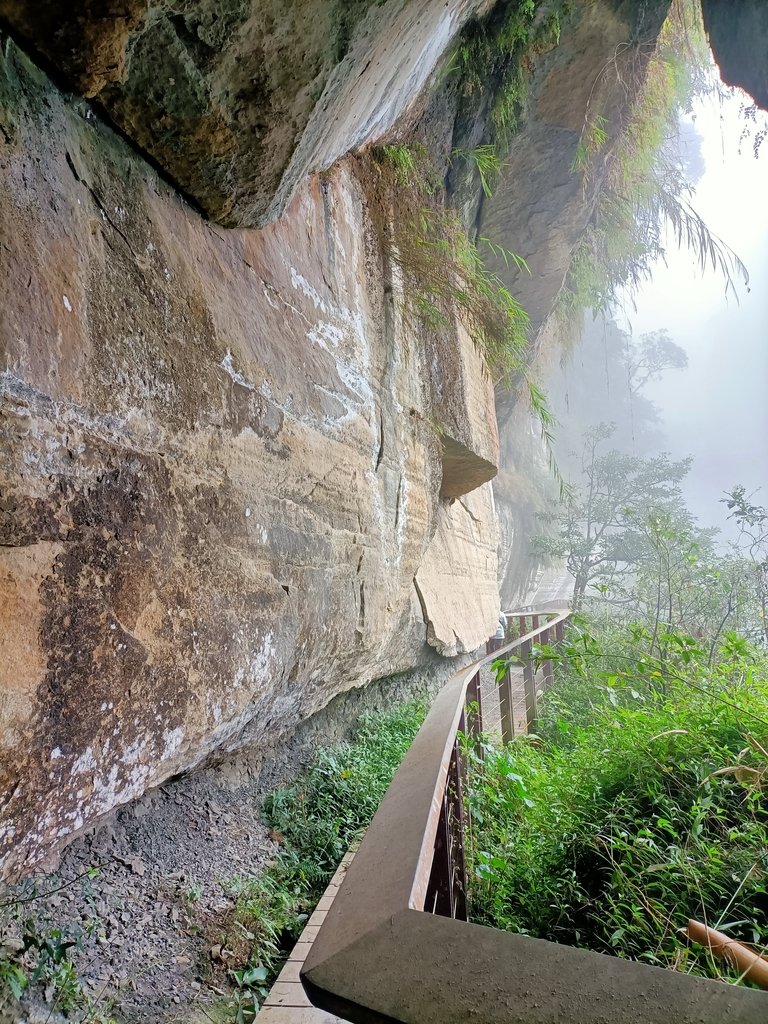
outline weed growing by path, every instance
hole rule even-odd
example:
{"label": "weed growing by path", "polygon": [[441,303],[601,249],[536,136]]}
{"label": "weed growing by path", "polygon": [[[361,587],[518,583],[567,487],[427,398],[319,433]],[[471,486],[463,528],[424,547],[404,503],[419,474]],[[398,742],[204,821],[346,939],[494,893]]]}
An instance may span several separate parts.
{"label": "weed growing by path", "polygon": [[237,1011],[240,1019],[247,1022],[256,1011],[261,994],[266,991],[351,844],[359,839],[373,816],[426,714],[426,705],[416,700],[389,712],[362,717],[352,742],[318,750],[311,765],[292,786],[273,792],[264,803],[264,814],[280,847],[274,861],[259,877],[234,879],[227,887],[236,895],[235,911],[221,945],[234,952],[237,961],[228,971],[237,988]]}
{"label": "weed growing by path", "polygon": [[57,1013],[72,1021],[93,1024],[116,1024],[110,1012],[112,999],[91,997],[71,960],[72,952],[81,948],[84,936],[79,927],[57,928],[42,925],[27,909],[38,896],[4,902],[0,908],[0,1020],[16,1019],[19,1002],[26,995],[46,1006],[50,1017]]}

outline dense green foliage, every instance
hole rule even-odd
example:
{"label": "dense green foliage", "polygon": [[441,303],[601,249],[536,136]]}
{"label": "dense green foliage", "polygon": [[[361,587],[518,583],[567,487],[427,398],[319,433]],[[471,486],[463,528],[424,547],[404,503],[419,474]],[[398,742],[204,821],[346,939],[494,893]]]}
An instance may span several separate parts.
{"label": "dense green foliage", "polygon": [[489,128],[491,139],[485,145],[492,145],[498,154],[508,149],[523,115],[527,98],[527,85],[532,63],[536,56],[558,44],[560,40],[561,20],[570,7],[569,0],[559,0],[543,4],[534,0],[513,0],[495,6],[487,17],[469,23],[449,61],[449,70],[460,78],[464,95],[468,97],[479,95],[489,98],[490,109]]}
{"label": "dense green foliage", "polygon": [[768,813],[762,787],[768,776],[768,667],[765,655],[734,634],[724,636],[713,659],[708,645],[676,631],[663,637],[663,656],[657,655],[648,628],[605,626],[599,632],[582,620],[565,639],[557,685],[546,695],[537,738],[524,738],[502,749],[489,745],[482,763],[475,756],[471,792],[473,881],[470,895],[473,919],[493,926],[692,973],[723,976],[728,967],[682,941],[676,930],[695,917],[761,949],[768,941]]}
{"label": "dense green foliage", "polygon": [[236,879],[231,886],[236,895],[236,908],[229,934],[223,937],[223,943],[238,950],[240,966],[230,972],[239,989],[238,1019],[249,1020],[258,1007],[258,998],[273,977],[293,944],[348,848],[366,829],[426,713],[425,705],[415,700],[389,712],[362,717],[352,742],[318,750],[309,768],[289,787],[275,791],[265,800],[264,815],[280,845],[274,862],[258,877]]}

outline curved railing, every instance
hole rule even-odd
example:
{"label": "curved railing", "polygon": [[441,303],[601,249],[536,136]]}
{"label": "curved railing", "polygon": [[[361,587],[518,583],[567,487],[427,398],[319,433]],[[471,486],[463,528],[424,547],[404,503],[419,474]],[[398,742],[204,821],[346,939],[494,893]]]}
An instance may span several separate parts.
{"label": "curved railing", "polygon": [[456,675],[440,692],[393,781],[358,850],[301,971],[301,979],[312,1004],[357,1024],[655,1024],[767,1024],[768,1002],[764,994],[608,956],[467,923],[461,844],[463,774],[457,735],[473,722],[466,712],[476,707],[481,673],[495,658],[517,655],[525,661],[534,706],[525,709],[535,717],[535,677],[526,652],[561,629],[569,613],[560,613]]}

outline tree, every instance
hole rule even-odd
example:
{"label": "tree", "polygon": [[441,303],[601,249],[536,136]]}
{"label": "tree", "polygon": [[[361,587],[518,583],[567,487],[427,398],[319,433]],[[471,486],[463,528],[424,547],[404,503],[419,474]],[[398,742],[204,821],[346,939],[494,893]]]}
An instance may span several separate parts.
{"label": "tree", "polygon": [[555,533],[534,538],[534,547],[540,555],[564,558],[569,572],[574,576],[574,607],[580,607],[589,588],[605,591],[613,588],[654,555],[642,524],[645,517],[652,513],[658,516],[678,512],[683,508],[679,484],[690,468],[691,460],[672,461],[667,453],[650,458],[640,458],[613,450],[603,454],[601,449],[614,432],[613,425],[601,424],[585,433],[581,461],[581,482],[574,487],[555,518]]}
{"label": "tree", "polygon": [[627,368],[629,387],[632,394],[636,394],[650,381],[659,379],[667,369],[687,369],[688,359],[684,350],[672,340],[665,328],[641,335],[637,344],[628,345]]}
{"label": "tree", "polygon": [[749,576],[754,588],[754,595],[759,607],[758,615],[759,621],[756,631],[763,644],[768,645],[768,508],[751,503],[752,495],[747,495],[744,485],[735,485],[722,501],[731,513],[728,518],[734,520],[739,532],[739,540],[736,546],[737,550],[742,553],[749,566]]}
{"label": "tree", "polygon": [[686,635],[707,642],[711,659],[725,631],[737,630],[743,635],[751,635],[755,620],[755,607],[745,560],[736,552],[720,553],[716,547],[717,529],[700,529],[687,509],[648,515],[640,525],[652,554],[633,577],[630,607],[632,615],[649,626],[650,652],[666,659],[669,633]]}
{"label": "tree", "polygon": [[608,317],[585,323],[581,339],[561,365],[550,369],[546,387],[552,412],[558,422],[555,448],[558,461],[566,476],[579,476],[580,450],[584,432],[602,423],[615,423],[615,431],[611,444],[618,450],[641,456],[665,449],[664,433],[657,407],[643,393],[649,383],[658,379],[669,370],[681,370],[688,364],[685,352],[670,339],[666,331],[656,331],[634,338]]}

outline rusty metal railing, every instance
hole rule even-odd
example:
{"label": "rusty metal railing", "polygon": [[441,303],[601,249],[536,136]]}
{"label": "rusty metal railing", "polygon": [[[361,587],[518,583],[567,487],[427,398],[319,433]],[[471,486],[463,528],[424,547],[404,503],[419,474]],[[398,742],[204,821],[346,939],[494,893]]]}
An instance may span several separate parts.
{"label": "rusty metal railing", "polygon": [[[531,681],[526,691],[526,721],[535,721],[537,685],[529,648],[562,630],[568,611],[532,625],[531,629],[461,672],[440,692],[393,781],[360,846],[301,970],[301,979],[312,1004],[355,1024],[600,1024],[752,1024],[767,1024],[768,1001],[763,993],[481,926],[467,921],[462,832],[466,822],[463,801],[464,776],[459,733],[481,729],[483,710],[481,675],[499,657],[520,657]],[[552,677],[544,671],[542,686]]]}

